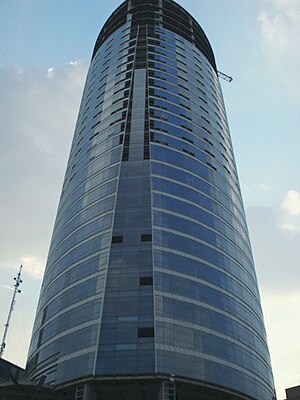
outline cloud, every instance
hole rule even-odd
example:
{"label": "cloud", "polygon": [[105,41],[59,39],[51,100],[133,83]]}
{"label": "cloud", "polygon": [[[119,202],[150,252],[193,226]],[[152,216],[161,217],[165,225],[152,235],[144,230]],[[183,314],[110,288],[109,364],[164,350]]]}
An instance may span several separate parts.
{"label": "cloud", "polygon": [[297,225],[290,223],[282,223],[281,226],[282,229],[288,232],[293,233],[297,233],[299,231],[299,227]]}
{"label": "cloud", "polygon": [[272,20],[267,12],[263,11],[258,15],[258,20],[261,24],[262,31],[263,37],[268,43],[272,44],[276,44],[277,47],[282,48],[286,47],[286,39],[287,39],[285,31],[285,27],[283,19],[281,15],[276,15]]}
{"label": "cloud", "polygon": [[0,173],[1,187],[0,210],[0,240],[2,248],[0,256],[0,267],[13,269],[20,264],[22,259],[30,274],[37,278],[41,276],[42,267],[45,263],[49,243],[67,159],[75,124],[87,69],[87,63],[80,61],[73,61],[72,63],[57,67],[42,68],[36,67],[20,70],[10,67],[0,68],[0,124],[1,136]]}
{"label": "cloud", "polygon": [[28,274],[37,279],[41,279],[43,275],[44,270],[44,266],[42,261],[36,256],[24,256],[22,257],[21,258],[21,263],[23,266],[23,271]]}
{"label": "cloud", "polygon": [[57,145],[64,141],[65,134],[64,129],[72,130],[76,119],[74,111],[78,111],[79,100],[86,71],[86,65],[84,63],[70,64],[56,69],[52,67],[45,70],[36,67],[23,71],[19,71],[12,68],[7,68],[0,70],[0,80],[4,93],[0,99],[4,117],[4,137],[7,141],[7,145],[11,145],[15,148],[15,141],[21,139],[32,145],[32,150],[38,148],[49,153],[54,154],[57,149]]}
{"label": "cloud", "polygon": [[[256,207],[247,207],[247,217],[256,267],[260,287],[265,290],[272,291],[289,292],[293,290],[298,290],[298,283],[300,279],[299,260],[300,236],[297,223],[288,219],[285,219],[281,209],[277,209],[269,207]],[[284,230],[283,224],[290,224],[286,226]]]}
{"label": "cloud", "polygon": [[291,190],[287,192],[282,203],[282,207],[288,214],[293,215],[299,215],[300,213],[300,193],[294,190]]}
{"label": "cloud", "polygon": [[264,191],[270,191],[271,189],[271,187],[263,183],[261,183],[257,185],[259,190]]}
{"label": "cloud", "polygon": [[263,53],[269,65],[270,73],[276,77],[278,83],[281,82],[286,90],[295,96],[299,97],[299,90],[298,67],[300,60],[300,54],[298,50],[300,47],[300,2],[297,0],[269,0],[269,2],[263,4],[271,6],[266,10],[262,10],[259,14],[257,18],[260,24],[263,50]]}
{"label": "cloud", "polygon": [[1,289],[2,288],[8,289],[12,291],[15,289],[13,287],[6,285],[1,285]]}
{"label": "cloud", "polygon": [[283,221],[286,216],[282,208],[260,207],[248,207],[247,216],[260,291],[272,364],[277,392],[278,399],[285,398],[284,388],[299,384],[299,371],[298,364],[300,349],[299,337],[300,333],[300,321],[298,317],[300,305],[299,283],[300,279],[299,260],[300,238],[299,230],[295,230],[295,223],[286,222],[283,230]]}
{"label": "cloud", "polygon": [[47,69],[47,76],[50,78],[52,78],[54,74],[54,69],[55,68],[51,67]]}
{"label": "cloud", "polygon": [[300,380],[299,368],[298,368],[300,349],[300,343],[299,339],[300,333],[300,319],[298,318],[300,306],[300,295],[298,290],[285,293],[277,293],[267,290],[262,294],[262,302],[269,345],[271,356],[273,371],[276,378],[277,398],[281,399],[285,398],[284,388],[290,387],[298,385]]}
{"label": "cloud", "polygon": [[258,16],[258,20],[261,25],[262,37],[265,42],[283,53],[286,52],[293,51],[293,53],[297,53],[296,48],[292,47],[296,42],[299,43],[299,39],[298,35],[300,30],[299,24],[300,20],[300,4],[298,0],[270,0],[270,4],[273,6],[271,11],[261,11]]}
{"label": "cloud", "polygon": [[282,217],[283,221],[280,227],[285,231],[291,234],[298,234],[300,231],[300,193],[294,190],[290,190],[285,195],[281,205],[282,210],[284,210],[284,214]]}

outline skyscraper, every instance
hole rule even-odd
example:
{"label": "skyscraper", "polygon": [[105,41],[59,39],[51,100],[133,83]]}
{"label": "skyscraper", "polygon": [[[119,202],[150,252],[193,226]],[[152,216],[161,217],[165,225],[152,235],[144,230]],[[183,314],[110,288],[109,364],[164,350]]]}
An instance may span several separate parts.
{"label": "skyscraper", "polygon": [[56,385],[78,398],[99,399],[113,398],[148,399],[186,399],[243,399],[274,400],[274,386],[254,266],[226,115],[213,52],[205,34],[193,17],[172,0],[127,0],[119,6],[102,28],[96,43],[84,90],[55,224],[28,357],[27,374],[31,380],[46,375],[46,382]]}

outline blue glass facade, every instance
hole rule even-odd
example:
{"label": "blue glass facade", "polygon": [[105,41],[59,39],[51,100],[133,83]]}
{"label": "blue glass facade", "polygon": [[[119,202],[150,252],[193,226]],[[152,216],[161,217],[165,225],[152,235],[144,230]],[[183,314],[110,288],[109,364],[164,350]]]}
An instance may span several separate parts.
{"label": "blue glass facade", "polygon": [[250,399],[274,400],[274,386],[253,260],[225,110],[213,54],[206,37],[194,19],[172,0],[137,1],[123,3],[107,22],[98,38],[86,82],[58,210],[36,317],[27,365],[28,377],[33,379],[45,374],[49,383],[58,385],[84,377],[135,376],[174,376],[226,389]]}

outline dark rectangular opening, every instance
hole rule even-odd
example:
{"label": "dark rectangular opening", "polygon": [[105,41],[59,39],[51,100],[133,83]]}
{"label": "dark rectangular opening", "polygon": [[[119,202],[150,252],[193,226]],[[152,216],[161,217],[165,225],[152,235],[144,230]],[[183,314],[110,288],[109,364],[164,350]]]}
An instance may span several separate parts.
{"label": "dark rectangular opening", "polygon": [[141,237],[141,242],[152,241],[152,234],[142,234]]}
{"label": "dark rectangular opening", "polygon": [[113,236],[112,239],[112,243],[123,243],[123,236]]}
{"label": "dark rectangular opening", "polygon": [[139,282],[140,286],[148,286],[153,285],[153,277],[140,277],[140,281]]}
{"label": "dark rectangular opening", "polygon": [[141,338],[150,337],[154,337],[154,327],[141,327],[143,328],[138,328],[138,337]]}

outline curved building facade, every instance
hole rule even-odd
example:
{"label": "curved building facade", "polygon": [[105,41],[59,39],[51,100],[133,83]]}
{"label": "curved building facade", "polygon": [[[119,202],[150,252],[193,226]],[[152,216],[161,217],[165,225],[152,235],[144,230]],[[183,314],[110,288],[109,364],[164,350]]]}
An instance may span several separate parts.
{"label": "curved building facade", "polygon": [[197,399],[244,399],[275,400],[274,386],[254,265],[226,115],[213,52],[201,27],[182,7],[170,0],[131,0],[123,3],[110,17],[101,31],[96,43],[84,90],[55,224],[28,357],[27,374],[31,380],[47,375],[46,382],[65,389],[87,382],[94,387],[94,393],[111,393],[118,385],[133,398],[147,399],[147,390],[155,398],[176,398]]}

